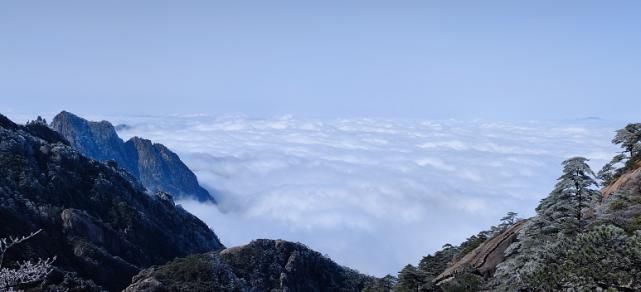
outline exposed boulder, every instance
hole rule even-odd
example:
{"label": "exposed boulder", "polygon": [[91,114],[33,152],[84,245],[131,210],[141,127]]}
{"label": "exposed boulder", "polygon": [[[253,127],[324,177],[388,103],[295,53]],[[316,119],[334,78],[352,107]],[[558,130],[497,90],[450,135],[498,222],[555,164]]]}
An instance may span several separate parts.
{"label": "exposed boulder", "polygon": [[487,240],[470,252],[465,255],[459,260],[453,263],[442,273],[433,280],[436,285],[446,281],[458,274],[464,272],[470,272],[487,277],[492,276],[498,264],[504,260],[504,252],[508,247],[516,238],[518,234],[526,224],[527,220],[521,220],[509,227],[504,231]]}
{"label": "exposed boulder", "polygon": [[169,193],[178,198],[191,198],[203,201],[215,201],[205,189],[200,186],[194,173],[180,160],[179,156],[161,144],[153,143],[149,140],[137,137],[133,137],[124,144],[128,152],[130,159],[135,159],[137,168],[138,177],[143,184],[152,191],[160,191]]}
{"label": "exposed boulder", "polygon": [[639,178],[641,175],[641,163],[637,163],[634,168],[627,172],[623,174],[612,183],[601,190],[602,196],[603,194],[604,199],[623,188],[627,188],[631,185],[635,186],[639,184]]}
{"label": "exposed boulder", "polygon": [[604,198],[601,204],[596,207],[596,217],[595,224],[609,223],[624,229],[629,232],[633,232],[637,230],[641,230],[641,168],[637,168],[626,172],[603,191]]}

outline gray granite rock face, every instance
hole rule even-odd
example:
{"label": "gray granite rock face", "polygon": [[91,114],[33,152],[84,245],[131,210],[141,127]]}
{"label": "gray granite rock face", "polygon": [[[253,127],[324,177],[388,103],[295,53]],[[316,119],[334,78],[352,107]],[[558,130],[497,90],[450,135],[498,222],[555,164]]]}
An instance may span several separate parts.
{"label": "gray granite rock face", "polygon": [[73,147],[77,149],[84,155],[99,161],[114,161],[138,180],[152,193],[160,191],[169,193],[177,199],[196,199],[200,201],[215,201],[208,191],[200,186],[195,175],[180,159],[177,155],[162,144],[153,143],[149,140],[137,137],[132,138],[125,142],[117,134],[113,125],[106,121],[95,122],[86,120],[71,113],[64,111],[54,117],[51,127],[67,139]]}

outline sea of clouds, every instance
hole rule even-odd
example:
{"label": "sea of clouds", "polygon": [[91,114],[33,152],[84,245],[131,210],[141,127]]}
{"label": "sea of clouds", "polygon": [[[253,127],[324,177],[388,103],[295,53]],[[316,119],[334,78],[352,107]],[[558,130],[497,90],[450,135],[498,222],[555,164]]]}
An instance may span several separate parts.
{"label": "sea of clouds", "polygon": [[303,119],[288,116],[264,119],[254,119],[239,115],[216,117],[204,115],[155,117],[112,117],[107,119],[130,126],[119,131],[121,137],[141,136],[166,145],[178,153],[184,161],[197,175],[201,183],[216,196],[219,206],[187,201],[178,202],[209,224],[227,246],[241,245],[257,238],[279,238],[300,242],[331,257],[339,263],[378,276],[399,271],[406,263],[416,264],[421,257],[437,250],[445,243],[457,244],[469,236],[498,223],[499,218],[509,211],[516,211],[524,217],[531,216],[538,201],[549,193],[560,173],[560,162],[575,155],[589,157],[596,170],[613,156],[616,150],[609,142],[617,126],[598,120],[567,121],[554,123],[532,122],[510,123],[447,120],[443,121],[376,119]]}

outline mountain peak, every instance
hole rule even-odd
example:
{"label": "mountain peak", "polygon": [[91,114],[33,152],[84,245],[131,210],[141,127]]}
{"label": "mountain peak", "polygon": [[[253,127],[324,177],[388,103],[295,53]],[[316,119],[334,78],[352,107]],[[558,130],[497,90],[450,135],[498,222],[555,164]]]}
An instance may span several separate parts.
{"label": "mountain peak", "polygon": [[134,137],[125,142],[119,137],[113,125],[107,121],[89,121],[65,110],[54,117],[50,126],[61,134],[77,149],[86,156],[103,162],[112,160],[136,178],[152,193],[160,191],[169,193],[175,198],[192,198],[202,201],[215,201],[208,191],[200,186],[195,175],[180,159],[176,154],[163,145],[140,137]]}

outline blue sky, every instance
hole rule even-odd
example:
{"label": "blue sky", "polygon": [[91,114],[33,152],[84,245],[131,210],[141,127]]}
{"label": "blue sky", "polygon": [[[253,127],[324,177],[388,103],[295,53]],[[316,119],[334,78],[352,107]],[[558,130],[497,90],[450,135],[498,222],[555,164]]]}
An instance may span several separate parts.
{"label": "blue sky", "polygon": [[641,90],[641,17],[641,1],[246,1],[0,1],[0,96],[2,111],[35,112],[66,110],[90,114],[244,113],[253,116],[294,115],[316,117],[352,117],[483,118],[507,120],[577,118],[591,116],[628,121],[638,118],[639,108],[633,106]]}
{"label": "blue sky", "polygon": [[[614,128],[639,119],[638,95],[641,91],[641,1],[300,1],[38,1],[0,1],[0,112],[23,121],[38,113],[48,118],[63,109],[89,117],[100,117],[133,125],[123,136],[139,135],[165,144],[179,153],[203,184],[220,193],[220,208],[185,202],[186,207],[209,223],[229,246],[260,237],[282,238],[304,242],[344,264],[375,275],[395,272],[448,242],[455,244],[489,226],[509,210],[530,216],[537,202],[553,188],[562,160],[579,154],[591,158],[596,170],[617,150],[610,143]],[[587,117],[599,117],[612,121],[574,120]],[[554,120],[540,123],[520,120]]]}

